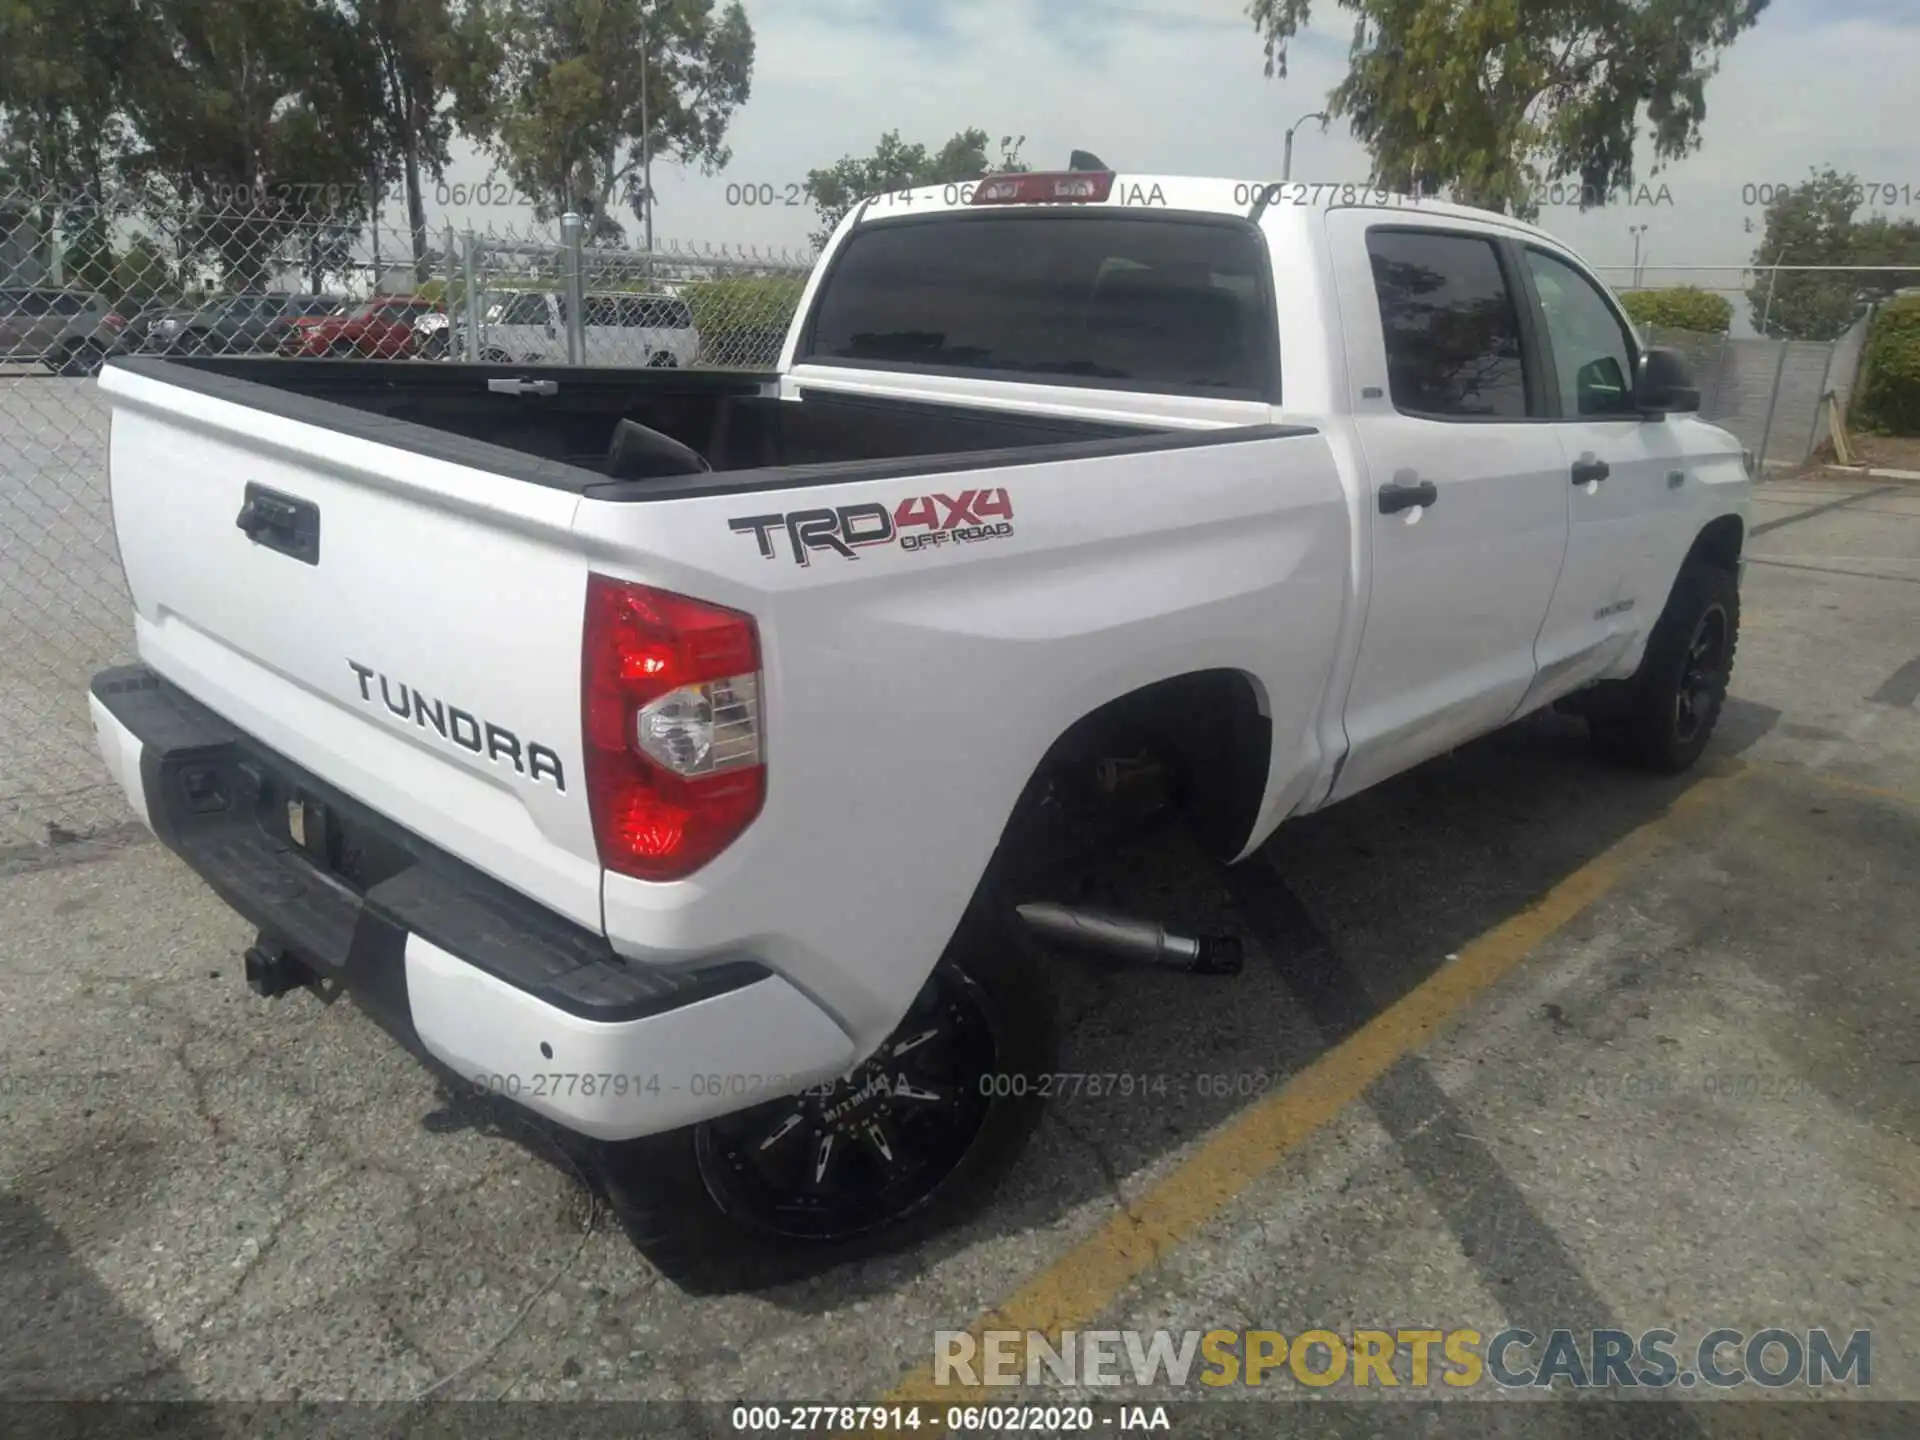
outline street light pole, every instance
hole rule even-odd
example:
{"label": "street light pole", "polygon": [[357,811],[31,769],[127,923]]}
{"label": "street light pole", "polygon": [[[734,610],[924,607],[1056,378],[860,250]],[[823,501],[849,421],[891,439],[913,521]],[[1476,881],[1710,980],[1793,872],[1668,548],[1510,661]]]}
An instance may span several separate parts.
{"label": "street light pole", "polygon": [[1787,248],[1783,246],[1777,255],[1769,276],[1769,281],[1759,329],[1762,338],[1767,337],[1767,329],[1780,267],[1784,260]]}
{"label": "street light pole", "polygon": [[643,24],[642,33],[641,81],[642,138],[642,161],[644,200],[644,228],[647,257],[646,267],[647,283],[651,289],[654,275],[653,191],[651,181],[651,122],[648,88],[648,72],[650,68],[650,32]]}
{"label": "street light pole", "polygon": [[1283,183],[1290,181],[1295,131],[1303,125],[1316,119],[1321,122],[1323,131],[1330,122],[1328,116],[1323,112],[1314,112],[1302,117],[1285,132],[1283,163]]}
{"label": "street light pole", "polygon": [[1643,276],[1641,267],[1642,257],[1642,238],[1649,228],[1647,224],[1627,227],[1633,237],[1634,245],[1634,258],[1633,262],[1634,286],[1637,290],[1641,287]]}

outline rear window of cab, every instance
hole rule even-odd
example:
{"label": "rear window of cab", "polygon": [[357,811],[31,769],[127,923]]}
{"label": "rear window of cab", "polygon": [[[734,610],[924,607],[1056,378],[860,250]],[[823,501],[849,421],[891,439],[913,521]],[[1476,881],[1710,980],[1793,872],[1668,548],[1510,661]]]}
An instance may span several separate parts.
{"label": "rear window of cab", "polygon": [[1090,212],[1001,213],[879,221],[855,230],[833,261],[814,310],[802,359],[833,364],[971,373],[997,378],[1269,400],[1278,396],[1277,338],[1265,245],[1254,225],[1233,219],[1114,216]]}

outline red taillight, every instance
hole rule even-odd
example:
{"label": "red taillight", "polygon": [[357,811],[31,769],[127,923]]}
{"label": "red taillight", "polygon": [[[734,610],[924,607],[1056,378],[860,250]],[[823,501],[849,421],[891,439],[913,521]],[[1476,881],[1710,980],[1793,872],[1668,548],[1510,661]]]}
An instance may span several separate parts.
{"label": "red taillight", "polygon": [[1081,203],[1104,202],[1109,198],[1115,177],[1112,171],[1008,174],[988,177],[977,183],[970,203],[977,205],[1027,203]]}
{"label": "red taillight", "polygon": [[680,595],[595,574],[588,578],[583,648],[582,716],[587,792],[600,861],[605,868],[648,881],[678,880],[699,869],[733,842],[759,814],[765,795],[758,638],[751,616]]}
{"label": "red taillight", "polygon": [[109,311],[103,317],[103,323],[108,329],[118,330],[123,328],[127,322],[126,317],[114,311]]}

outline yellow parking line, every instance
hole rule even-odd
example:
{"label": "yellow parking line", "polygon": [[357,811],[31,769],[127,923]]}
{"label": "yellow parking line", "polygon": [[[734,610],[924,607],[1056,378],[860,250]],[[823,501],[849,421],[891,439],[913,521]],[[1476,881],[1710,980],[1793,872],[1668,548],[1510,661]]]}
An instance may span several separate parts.
{"label": "yellow parking line", "polygon": [[[1879,798],[1911,808],[1920,809],[1920,794],[1880,787],[1852,780],[1813,769],[1805,769],[1805,773],[1823,785],[1840,790]],[[1791,767],[1799,770],[1806,767]]]}
{"label": "yellow parking line", "polygon": [[[1084,1325],[1104,1311],[1127,1285],[1221,1214],[1245,1189],[1342,1112],[1399,1059],[1439,1034],[1476,998],[1514,969],[1526,956],[1606,894],[1674,821],[1717,800],[1747,773],[1740,766],[1697,781],[1666,810],[1566,877],[1534,903],[1468,944],[1452,961],[1344,1041],[1328,1050],[1271,1096],[1245,1110],[1206,1139],[1197,1150],[1132,1204],[973,1324],[973,1335],[992,1328],[1050,1334]],[[931,1362],[910,1373],[878,1402],[887,1405],[932,1402],[966,1404],[984,1400],[985,1390],[954,1385],[935,1386]]]}

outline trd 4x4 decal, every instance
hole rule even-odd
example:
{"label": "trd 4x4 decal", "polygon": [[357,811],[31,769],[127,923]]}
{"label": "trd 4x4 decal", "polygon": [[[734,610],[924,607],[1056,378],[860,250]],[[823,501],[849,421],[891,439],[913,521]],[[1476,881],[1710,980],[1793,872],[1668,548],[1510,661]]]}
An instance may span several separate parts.
{"label": "trd 4x4 decal", "polygon": [[754,535],[762,559],[776,557],[775,535],[783,531],[793,560],[803,566],[810,565],[810,551],[825,551],[856,560],[859,548],[892,543],[909,552],[1001,538],[1014,534],[1010,496],[1005,488],[964,490],[957,496],[938,494],[905,498],[890,512],[883,503],[867,503],[729,519],[729,528],[736,533]]}

